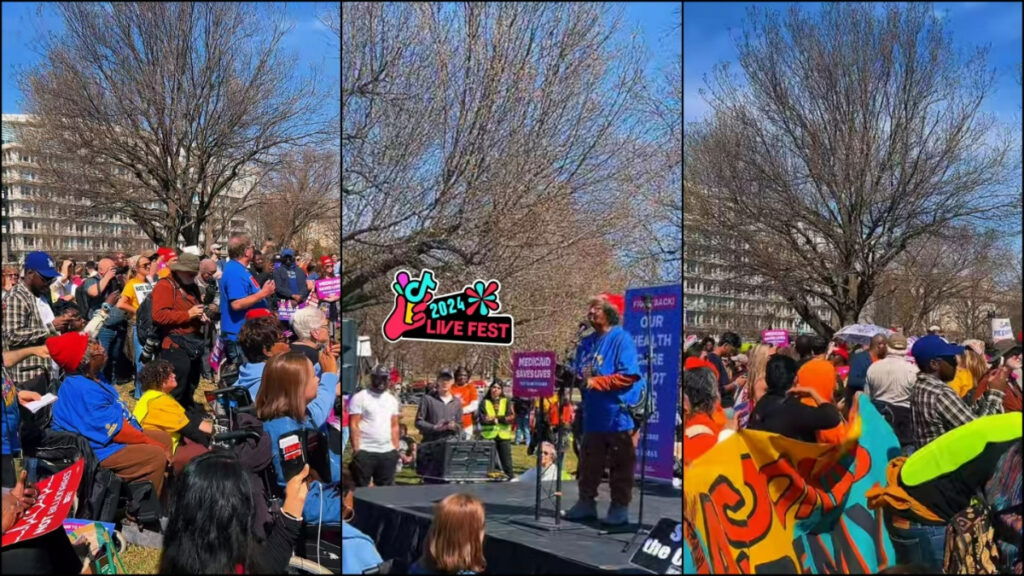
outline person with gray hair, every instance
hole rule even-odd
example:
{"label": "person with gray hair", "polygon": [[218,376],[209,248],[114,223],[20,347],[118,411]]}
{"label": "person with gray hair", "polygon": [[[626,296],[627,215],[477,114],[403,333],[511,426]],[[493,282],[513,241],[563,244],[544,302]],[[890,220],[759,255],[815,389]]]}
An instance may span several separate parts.
{"label": "person with gray hair", "polygon": [[302,353],[309,358],[315,367],[319,367],[319,360],[320,350],[329,345],[328,321],[322,310],[314,306],[309,306],[296,311],[291,321],[291,327],[298,340],[291,344],[291,350]]}
{"label": "person with gray hair", "polygon": [[731,422],[731,428],[716,422],[713,415],[720,407],[719,382],[711,368],[698,368],[684,371],[683,386],[684,401],[689,407],[687,419],[684,423],[683,444],[683,465],[688,466],[696,459],[707,452],[716,444],[726,438],[734,432],[735,420]]}
{"label": "person with gray hair", "polygon": [[[511,482],[536,483],[539,477],[543,482],[554,481],[557,479],[557,467],[554,465],[556,452],[554,444],[547,441],[540,442],[541,456],[541,465],[542,473],[538,473],[538,467],[531,468],[520,475],[512,479]],[[572,479],[567,472],[563,470],[562,480],[568,480]]]}

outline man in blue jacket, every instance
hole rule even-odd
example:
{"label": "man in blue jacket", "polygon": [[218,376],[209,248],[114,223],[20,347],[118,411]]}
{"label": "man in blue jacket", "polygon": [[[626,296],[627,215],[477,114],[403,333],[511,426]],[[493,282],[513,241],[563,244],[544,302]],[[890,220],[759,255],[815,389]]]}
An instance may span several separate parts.
{"label": "man in blue jacket", "polygon": [[276,268],[273,273],[277,296],[283,301],[290,301],[295,305],[302,303],[308,296],[307,277],[304,271],[296,265],[294,249],[287,248],[282,251],[280,267]]}
{"label": "man in blue jacket", "polygon": [[636,450],[633,420],[627,407],[638,402],[644,382],[641,378],[634,338],[618,324],[625,307],[622,295],[602,294],[591,300],[587,319],[595,331],[581,341],[576,353],[575,366],[578,374],[587,385],[583,397],[583,438],[579,477],[579,500],[565,515],[570,521],[597,518],[596,499],[598,487],[607,464],[612,501],[603,524],[620,525],[628,523],[628,506],[631,501]]}

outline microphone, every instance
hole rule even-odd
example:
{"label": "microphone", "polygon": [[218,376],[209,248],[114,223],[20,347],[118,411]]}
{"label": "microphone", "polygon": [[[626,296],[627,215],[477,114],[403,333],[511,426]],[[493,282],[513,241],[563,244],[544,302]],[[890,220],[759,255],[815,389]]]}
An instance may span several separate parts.
{"label": "microphone", "polygon": [[652,304],[652,299],[650,295],[648,294],[644,294],[643,297],[643,302],[645,310],[651,310]]}

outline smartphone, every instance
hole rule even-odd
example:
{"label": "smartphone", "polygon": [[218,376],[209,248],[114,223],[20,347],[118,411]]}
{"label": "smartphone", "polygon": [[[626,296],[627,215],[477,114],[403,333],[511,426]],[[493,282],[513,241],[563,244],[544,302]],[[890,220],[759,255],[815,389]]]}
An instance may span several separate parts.
{"label": "smartphone", "polygon": [[300,439],[298,433],[291,433],[280,438],[278,442],[281,465],[285,481],[289,481],[292,477],[301,472],[307,460],[302,441]]}

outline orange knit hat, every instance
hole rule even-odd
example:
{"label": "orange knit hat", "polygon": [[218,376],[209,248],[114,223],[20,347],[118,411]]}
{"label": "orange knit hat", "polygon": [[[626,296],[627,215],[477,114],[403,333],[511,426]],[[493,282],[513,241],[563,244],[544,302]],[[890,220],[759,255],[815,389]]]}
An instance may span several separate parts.
{"label": "orange knit hat", "polygon": [[816,358],[809,361],[802,366],[798,371],[795,386],[807,387],[815,389],[825,402],[833,402],[833,393],[836,382],[836,373],[834,365],[830,362],[826,360]]}

